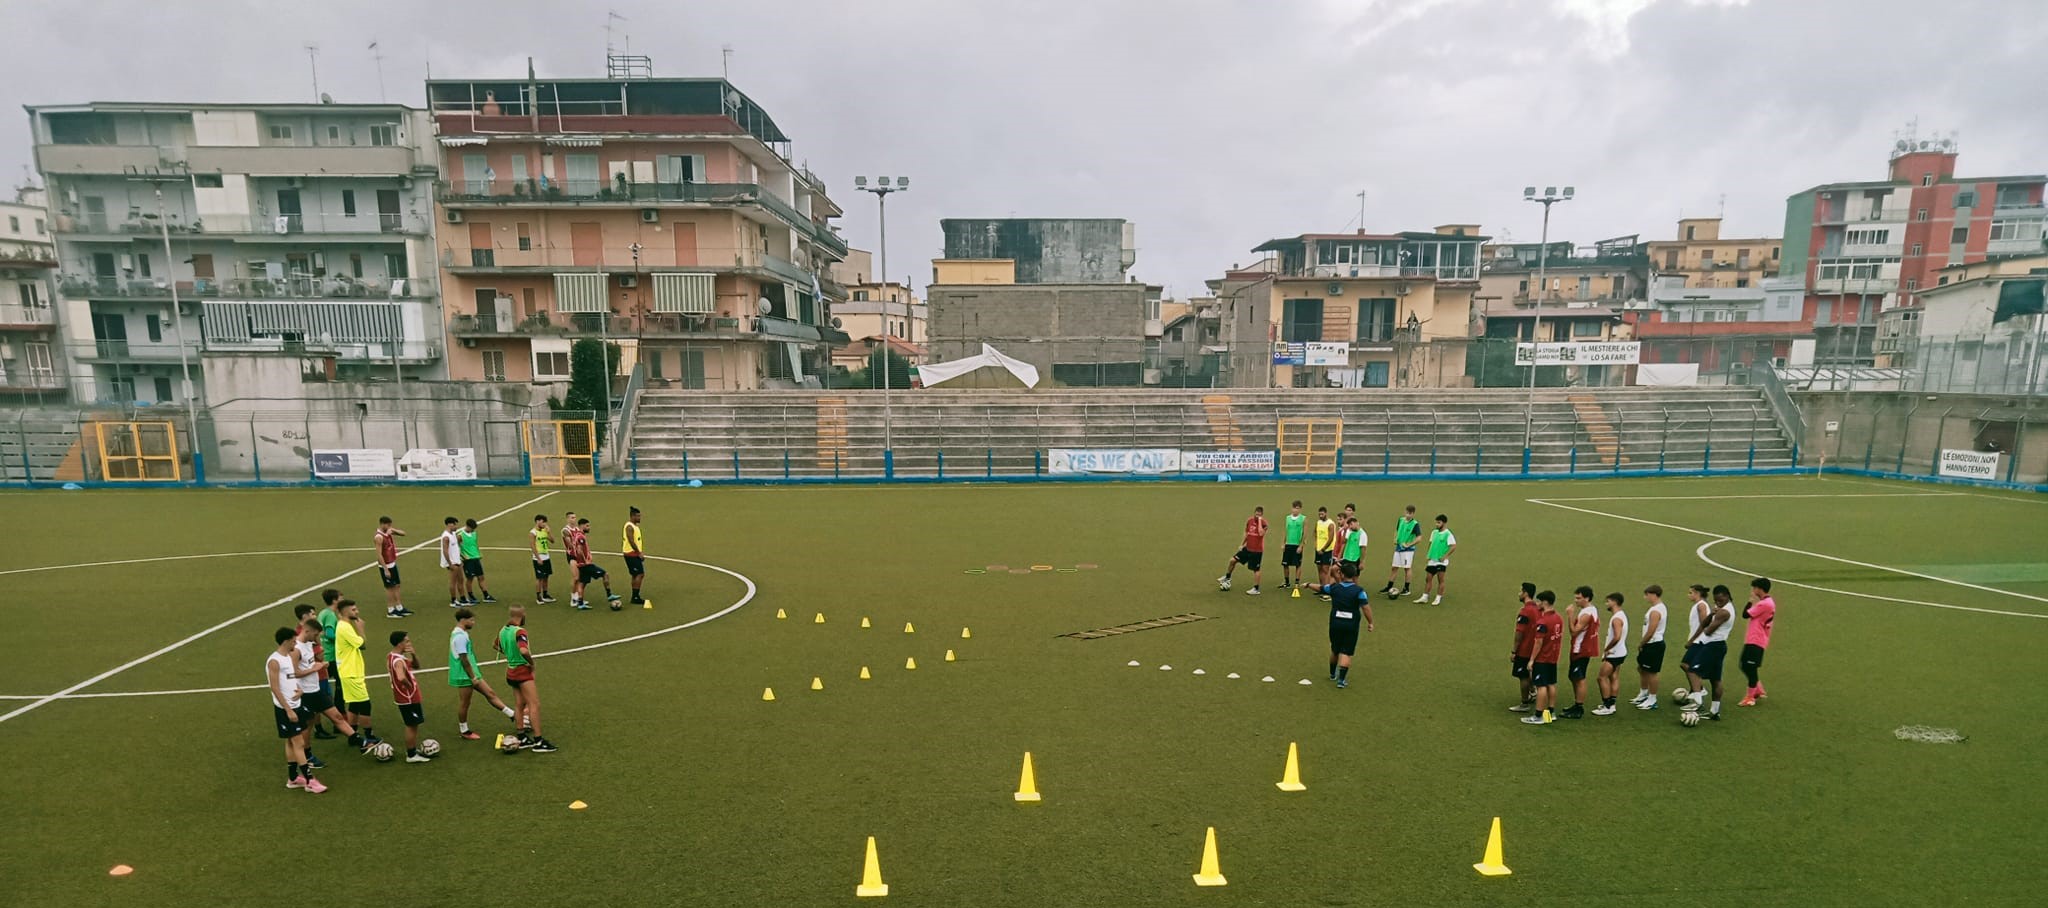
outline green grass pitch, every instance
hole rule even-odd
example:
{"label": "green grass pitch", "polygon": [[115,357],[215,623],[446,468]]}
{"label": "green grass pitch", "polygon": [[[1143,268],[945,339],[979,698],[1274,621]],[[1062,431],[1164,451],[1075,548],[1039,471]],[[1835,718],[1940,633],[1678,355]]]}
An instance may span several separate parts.
{"label": "green grass pitch", "polygon": [[[1807,477],[1519,482],[1136,484],[1019,486],[22,492],[0,494],[11,533],[0,555],[0,696],[0,730],[0,905],[270,905],[282,898],[435,904],[786,906],[852,904],[870,834],[894,905],[2034,904],[2048,886],[2040,767],[2048,746],[2042,655],[2048,646],[2048,500],[1927,485]],[[531,597],[522,535],[533,512],[591,516],[594,548],[613,552],[627,505],[643,507],[650,553],[726,568],[758,584],[757,596],[727,614],[674,632],[558,656],[559,651],[660,631],[726,610],[748,593],[744,580],[702,567],[654,561],[647,588],[656,608],[570,613],[565,602],[532,610],[545,728],[560,753],[499,755],[488,744],[507,723],[480,705],[470,717],[487,740],[460,742],[444,675],[425,675],[427,732],[446,748],[432,765],[381,764],[326,746],[325,795],[287,791],[262,690],[40,699],[126,665],[76,694],[113,695],[255,685],[289,603],[219,625],[327,578],[364,603],[373,672],[394,626],[410,629],[426,666],[445,664],[449,611],[431,546],[443,516],[481,517],[492,589],[507,603]],[[1771,700],[1686,729],[1671,708],[1531,728],[1514,721],[1507,657],[1517,582],[1624,592],[1635,624],[1644,583],[1742,586],[1752,572],[1779,579],[1780,622],[1765,670]],[[1278,591],[1276,542],[1261,598],[1215,589],[1250,507],[1263,504],[1275,527],[1294,497],[1313,508],[1357,502],[1368,530],[1367,587],[1383,582],[1393,519],[1403,504],[1449,514],[1460,542],[1444,606],[1380,600],[1347,691],[1326,683],[1325,605]],[[402,559],[413,619],[387,621],[369,563],[371,530],[384,512],[426,547]],[[1198,890],[1191,881],[1207,826],[1215,826],[1227,888]],[[1471,870],[1498,815],[1512,877],[1483,878]],[[1060,635],[1191,612],[1207,619],[1088,640]],[[1960,729],[1962,744],[1902,743],[1892,731],[1908,723]],[[1042,804],[1012,800],[1023,752],[1032,752]],[[1289,742],[1299,743],[1305,792],[1276,791]],[[399,738],[387,683],[371,680],[378,731]],[[503,622],[501,606],[481,608],[480,642]],[[1675,645],[1662,687],[1678,682]]]}

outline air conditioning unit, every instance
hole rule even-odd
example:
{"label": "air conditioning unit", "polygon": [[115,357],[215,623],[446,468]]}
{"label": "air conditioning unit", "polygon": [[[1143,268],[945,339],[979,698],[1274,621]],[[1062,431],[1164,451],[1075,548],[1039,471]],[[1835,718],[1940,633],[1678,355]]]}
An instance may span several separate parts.
{"label": "air conditioning unit", "polygon": [[638,280],[637,275],[627,274],[618,276],[618,283],[621,288],[634,288],[638,286]]}
{"label": "air conditioning unit", "polygon": [[445,212],[445,221],[452,224],[459,224],[464,223],[464,214],[461,210],[455,209],[447,209]]}
{"label": "air conditioning unit", "polygon": [[644,208],[640,210],[640,218],[643,223],[657,223],[660,217],[660,213],[658,209],[652,208]]}

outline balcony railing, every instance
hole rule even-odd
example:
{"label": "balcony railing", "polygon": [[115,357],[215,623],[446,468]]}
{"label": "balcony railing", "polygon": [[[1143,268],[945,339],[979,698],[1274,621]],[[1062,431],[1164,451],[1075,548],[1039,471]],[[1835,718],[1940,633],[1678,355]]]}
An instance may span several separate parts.
{"label": "balcony railing", "polygon": [[0,370],[0,390],[16,391],[35,390],[51,390],[65,387],[64,377],[53,372],[36,372],[16,370]]}
{"label": "balcony railing", "polygon": [[503,325],[491,316],[459,314],[449,320],[449,334],[459,337],[597,336],[605,333],[612,337],[661,336],[739,339],[753,335],[752,320],[712,315],[686,315],[666,313],[634,313],[613,315],[604,321],[598,313],[540,313],[510,321]]}
{"label": "balcony railing", "polygon": [[[636,264],[632,246],[608,246],[581,249],[552,246],[524,249],[502,246],[485,249],[470,249],[444,245],[441,251],[441,263],[455,272],[502,274],[600,271],[616,275],[635,273]],[[675,264],[670,248],[642,247],[637,267],[639,273],[674,272],[703,273],[734,270],[762,272],[795,285],[803,292],[809,292],[813,272],[802,265],[759,250],[699,247],[696,251],[697,263]],[[819,274],[821,288],[827,275]],[[451,240],[444,235],[444,244]]]}
{"label": "balcony railing", "polygon": [[[394,343],[390,341],[328,341],[296,337],[253,337],[244,339],[207,339],[203,348],[205,352],[219,354],[268,354],[331,357],[341,362],[360,363],[390,363],[394,357]],[[402,340],[395,343],[397,358],[400,362],[422,363],[438,360],[442,354],[442,346],[438,341]]]}
{"label": "balcony railing", "polygon": [[[431,298],[435,293],[435,282],[432,278],[359,279],[337,276],[318,277],[272,278],[193,279],[177,281],[177,295],[182,299],[239,298],[264,299],[412,299]],[[171,299],[170,282],[160,279],[127,279],[66,274],[60,276],[60,291],[69,296],[102,299]]]}
{"label": "balcony railing", "polygon": [[[187,220],[175,215],[170,217],[169,232],[175,236],[204,235],[257,238],[309,235],[398,236],[429,233],[429,220],[422,214],[362,212],[353,215],[337,212],[305,212],[296,214],[214,215]],[[163,232],[153,218],[132,218],[122,221],[59,214],[56,229],[66,234],[103,234],[153,236]]]}
{"label": "balcony railing", "polygon": [[0,327],[32,326],[37,327],[51,326],[54,322],[53,308],[41,306],[0,305]]}
{"label": "balcony railing", "polygon": [[153,342],[129,340],[101,340],[67,345],[74,359],[109,361],[113,360],[132,361],[175,362],[181,357],[181,349],[187,357],[195,357],[202,351],[199,343]]}
{"label": "balcony railing", "polygon": [[437,197],[442,203],[458,206],[506,205],[511,206],[557,203],[630,205],[669,203],[720,205],[758,205],[770,211],[792,228],[843,256],[849,251],[845,242],[827,227],[802,214],[796,208],[757,183],[707,183],[679,182],[661,183],[584,180],[557,181],[496,179],[441,181],[437,183]]}

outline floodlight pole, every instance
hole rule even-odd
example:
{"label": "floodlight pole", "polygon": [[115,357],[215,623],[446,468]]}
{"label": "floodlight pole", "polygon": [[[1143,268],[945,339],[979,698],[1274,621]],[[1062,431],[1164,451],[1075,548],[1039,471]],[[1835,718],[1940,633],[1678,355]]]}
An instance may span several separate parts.
{"label": "floodlight pole", "polygon": [[1523,199],[1527,201],[1541,204],[1543,208],[1542,225],[1539,244],[1536,297],[1532,303],[1532,320],[1530,368],[1528,380],[1528,399],[1525,417],[1525,464],[1533,445],[1533,420],[1541,322],[1541,305],[1547,289],[1548,227],[1552,205],[1575,198],[1575,187],[1565,186],[1560,194],[1556,187],[1545,187],[1540,195],[1535,186],[1525,188]]}
{"label": "floodlight pole", "polygon": [[893,192],[908,191],[908,177],[896,178],[893,186],[890,177],[882,176],[871,186],[866,177],[856,177],[856,189],[874,194],[878,200],[879,242],[879,263],[880,289],[882,297],[883,340],[879,365],[884,393],[885,419],[885,452],[893,449],[893,414],[891,389],[892,383],[889,372],[887,339],[888,335],[888,283],[886,224],[886,196]]}

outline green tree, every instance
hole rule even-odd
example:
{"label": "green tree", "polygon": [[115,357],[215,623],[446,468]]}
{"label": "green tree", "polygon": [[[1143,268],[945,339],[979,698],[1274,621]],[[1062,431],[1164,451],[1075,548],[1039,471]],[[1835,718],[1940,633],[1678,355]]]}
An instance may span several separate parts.
{"label": "green tree", "polygon": [[863,368],[847,373],[840,387],[855,389],[879,389],[883,387],[880,380],[883,357],[886,357],[890,388],[898,390],[908,389],[911,384],[911,363],[900,355],[879,348],[871,352]]}
{"label": "green tree", "polygon": [[621,353],[619,346],[595,339],[585,338],[573,342],[570,355],[570,385],[567,395],[557,406],[551,398],[550,404],[558,411],[584,411],[593,413],[598,438],[603,438],[606,430],[612,377],[616,375]]}

